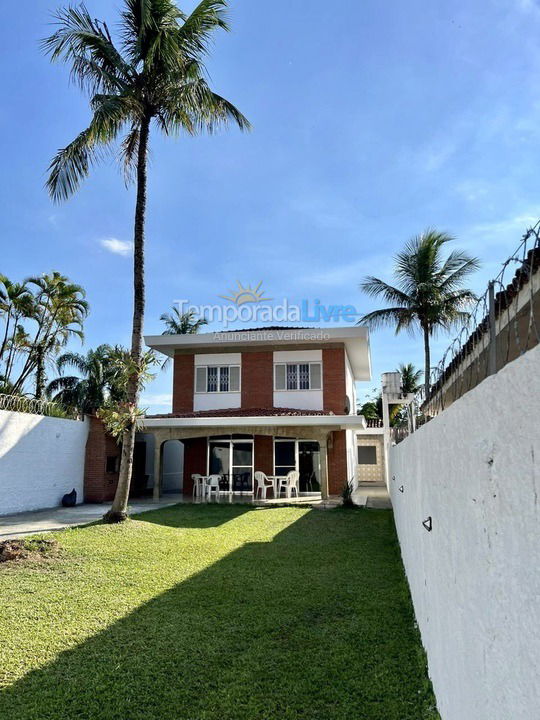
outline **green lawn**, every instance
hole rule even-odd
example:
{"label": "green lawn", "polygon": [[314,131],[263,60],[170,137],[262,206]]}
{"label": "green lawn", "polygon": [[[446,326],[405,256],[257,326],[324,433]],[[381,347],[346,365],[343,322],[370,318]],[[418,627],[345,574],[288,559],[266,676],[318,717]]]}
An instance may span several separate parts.
{"label": "green lawn", "polygon": [[389,510],[325,511],[294,508],[258,509],[235,505],[179,506],[149,512],[121,526],[98,525],[55,533],[63,549],[60,556],[43,562],[6,564],[0,567],[0,719],[5,720],[110,720],[382,720],[420,720],[437,717]]}

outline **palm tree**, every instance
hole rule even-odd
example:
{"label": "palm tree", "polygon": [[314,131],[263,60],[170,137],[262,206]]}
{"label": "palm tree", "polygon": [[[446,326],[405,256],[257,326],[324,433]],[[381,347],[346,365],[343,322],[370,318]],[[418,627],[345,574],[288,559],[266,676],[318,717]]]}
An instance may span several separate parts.
{"label": "palm tree", "polygon": [[207,318],[197,318],[195,312],[191,310],[181,314],[177,306],[172,307],[172,314],[168,313],[163,313],[160,317],[160,321],[164,322],[166,327],[162,334],[164,335],[175,334],[195,334],[199,332],[200,328],[208,324]]}
{"label": "palm tree", "polygon": [[413,363],[402,364],[398,366],[397,370],[400,374],[402,379],[401,384],[402,392],[406,394],[417,393],[421,387],[422,370],[417,370]]}
{"label": "palm tree", "polygon": [[11,344],[15,349],[15,353],[25,358],[18,377],[13,382],[14,391],[20,392],[31,375],[35,372],[35,395],[38,399],[43,397],[45,389],[45,366],[68,342],[73,336],[83,340],[83,322],[88,313],[88,304],[85,299],[85,292],[83,288],[58,272],[54,272],[29,279],[25,283],[35,286],[32,295],[32,311],[26,316],[35,322],[35,328],[30,332],[25,330],[21,325],[17,325]]}
{"label": "palm tree", "polygon": [[391,285],[376,277],[368,276],[359,287],[371,297],[382,297],[390,306],[368,313],[362,317],[358,324],[364,323],[374,329],[387,325],[394,325],[396,334],[405,329],[413,334],[419,328],[424,338],[424,386],[426,398],[430,391],[430,338],[440,329],[448,331],[454,326],[468,319],[467,306],[476,299],[472,291],[462,286],[468,275],[479,267],[479,260],[462,251],[452,251],[445,260],[442,248],[453,239],[450,235],[429,228],[422,234],[412,238],[395,258],[395,270],[396,286]]}
{"label": "palm tree", "polygon": [[[60,375],[48,384],[46,394],[55,401],[78,408],[82,413],[94,413],[111,399],[119,401],[123,400],[125,394],[118,386],[116,363],[119,350],[103,343],[94,350],[90,350],[84,355],[73,352],[67,352],[58,357],[56,364]],[[63,375],[64,370],[68,367],[74,368],[80,375]]]}
{"label": "palm tree", "polygon": [[[135,409],[139,399],[145,298],[144,259],[145,223],[147,197],[147,156],[150,131],[152,124],[169,136],[183,133],[194,135],[204,130],[211,132],[219,126],[234,122],[241,130],[250,128],[247,120],[229,101],[211,91],[205,78],[204,62],[215,29],[228,29],[224,16],[225,0],[202,0],[188,17],[182,13],[173,0],[124,0],[124,9],[121,15],[119,42],[114,43],[107,24],[93,19],[84,5],[62,9],[57,14],[58,30],[42,43],[52,60],[63,60],[71,64],[72,75],[89,94],[92,117],[89,125],[68,145],[57,153],[49,167],[48,190],[54,200],[64,200],[75,192],[94,164],[123,132],[120,152],[127,180],[135,176],[136,194],[134,229],[134,301],[131,349],[133,373],[127,392],[128,404]],[[106,519],[112,522],[126,519],[135,435],[135,423],[131,423],[124,432],[119,482],[113,505]]]}
{"label": "palm tree", "polygon": [[[402,364],[398,366],[397,370],[401,376],[401,389],[404,394],[416,394],[421,388],[421,379],[423,374],[421,370],[417,370],[413,363]],[[413,422],[414,412],[415,412],[413,402],[406,405],[406,415],[411,432],[414,426]]]}

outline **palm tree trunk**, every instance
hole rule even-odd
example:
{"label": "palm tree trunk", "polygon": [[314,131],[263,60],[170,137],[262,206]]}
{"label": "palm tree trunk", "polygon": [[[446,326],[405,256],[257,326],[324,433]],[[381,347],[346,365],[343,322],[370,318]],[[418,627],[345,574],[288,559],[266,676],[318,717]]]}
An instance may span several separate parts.
{"label": "palm tree trunk", "polygon": [[38,400],[43,398],[45,385],[44,351],[43,345],[38,345],[36,349],[36,378],[35,395]]}
{"label": "palm tree trunk", "polygon": [[429,395],[430,385],[430,355],[429,332],[429,328],[423,328],[424,336],[424,353],[425,357],[424,372],[424,385],[425,401],[427,401]]}
{"label": "palm tree trunk", "polygon": [[[132,332],[131,355],[138,368],[142,353],[142,337],[145,301],[144,256],[145,222],[147,195],[147,157],[150,117],[145,117],[141,124],[137,164],[137,192],[134,229],[134,302]],[[121,459],[118,485],[111,509],[104,517],[109,522],[121,522],[127,518],[127,510],[133,463],[136,427],[133,422],[123,434]],[[127,402],[136,409],[138,405],[140,384],[138,371],[130,377],[127,390]]]}

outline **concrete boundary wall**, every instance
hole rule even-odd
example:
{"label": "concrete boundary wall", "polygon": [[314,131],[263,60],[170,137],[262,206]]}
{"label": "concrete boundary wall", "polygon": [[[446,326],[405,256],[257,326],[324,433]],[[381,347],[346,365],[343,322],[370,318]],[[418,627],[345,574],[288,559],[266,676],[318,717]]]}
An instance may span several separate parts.
{"label": "concrete boundary wall", "polygon": [[[442,720],[530,720],[540,717],[540,474],[540,346],[535,347],[487,379],[390,451],[390,489],[401,550]],[[421,522],[432,517],[432,532],[428,532]]]}
{"label": "concrete boundary wall", "polygon": [[79,502],[83,501],[83,487],[85,448],[88,431],[88,422],[84,422],[9,411],[0,411],[0,515],[53,507],[59,505],[64,494],[76,488]]}

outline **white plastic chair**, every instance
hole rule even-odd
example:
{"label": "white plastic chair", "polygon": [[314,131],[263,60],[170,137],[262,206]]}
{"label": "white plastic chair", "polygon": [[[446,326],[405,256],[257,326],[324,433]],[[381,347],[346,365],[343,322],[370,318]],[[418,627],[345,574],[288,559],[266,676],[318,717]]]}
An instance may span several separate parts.
{"label": "white plastic chair", "polygon": [[206,494],[207,498],[211,497],[213,492],[219,498],[220,488],[219,484],[221,479],[221,475],[217,474],[209,476],[206,480]]}
{"label": "white plastic chair", "polygon": [[203,497],[204,483],[203,478],[201,474],[191,474],[191,478],[193,482],[193,498],[198,497]]}
{"label": "white plastic chair", "polygon": [[256,471],[254,475],[257,485],[255,493],[255,498],[260,497],[265,500],[267,491],[271,487],[275,496],[274,483],[270,480],[264,472],[260,471]]}
{"label": "white plastic chair", "polygon": [[281,491],[285,489],[287,498],[291,498],[293,489],[296,493],[296,496],[299,497],[299,490],[298,486],[299,478],[299,471],[294,471],[290,471],[285,478],[280,478],[278,488],[278,497],[282,496],[281,495]]}

